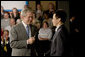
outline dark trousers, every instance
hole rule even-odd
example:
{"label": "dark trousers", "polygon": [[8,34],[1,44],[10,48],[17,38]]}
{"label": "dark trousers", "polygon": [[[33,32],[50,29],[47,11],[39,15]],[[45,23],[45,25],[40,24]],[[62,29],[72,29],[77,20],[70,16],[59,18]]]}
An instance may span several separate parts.
{"label": "dark trousers", "polygon": [[[38,54],[38,56],[44,56],[46,52],[50,49],[50,41],[46,40],[44,41],[39,41],[37,45],[37,49],[36,50]],[[49,55],[50,55],[50,54],[49,53]]]}

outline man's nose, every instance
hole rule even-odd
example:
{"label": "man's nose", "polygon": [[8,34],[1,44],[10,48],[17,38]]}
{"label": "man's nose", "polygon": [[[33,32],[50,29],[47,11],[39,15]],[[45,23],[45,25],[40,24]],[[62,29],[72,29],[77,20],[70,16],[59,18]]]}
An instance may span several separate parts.
{"label": "man's nose", "polygon": [[34,18],[30,17],[30,21],[31,20]]}

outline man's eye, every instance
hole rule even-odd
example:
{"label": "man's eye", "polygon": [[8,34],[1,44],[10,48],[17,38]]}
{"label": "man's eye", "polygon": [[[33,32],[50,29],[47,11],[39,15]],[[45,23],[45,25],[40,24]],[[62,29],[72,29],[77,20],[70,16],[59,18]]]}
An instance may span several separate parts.
{"label": "man's eye", "polygon": [[29,18],[34,18],[32,16]]}

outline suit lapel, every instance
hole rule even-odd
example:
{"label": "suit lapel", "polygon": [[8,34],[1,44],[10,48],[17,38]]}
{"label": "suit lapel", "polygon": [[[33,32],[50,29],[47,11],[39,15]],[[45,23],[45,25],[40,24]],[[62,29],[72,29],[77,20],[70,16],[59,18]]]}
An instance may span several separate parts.
{"label": "suit lapel", "polygon": [[27,38],[28,38],[26,30],[23,24],[21,22],[21,30],[23,31],[21,31],[26,37]]}
{"label": "suit lapel", "polygon": [[55,35],[54,33],[53,39],[55,39],[60,31],[62,27],[63,26],[65,25],[61,25],[58,29],[56,33],[55,31]]}
{"label": "suit lapel", "polygon": [[55,33],[53,37],[51,49],[53,55],[54,52],[56,52],[55,48],[56,50],[56,44],[58,44],[54,42],[57,42],[57,38],[60,30],[60,26],[59,28]]}
{"label": "suit lapel", "polygon": [[52,45],[51,43],[52,47],[51,45],[51,50],[52,54],[51,52],[52,55],[55,51],[55,46],[56,38],[58,34],[58,32],[55,32],[55,33],[52,40]]}
{"label": "suit lapel", "polygon": [[57,36],[59,31],[55,32],[55,33],[53,37],[53,42],[55,40]]}

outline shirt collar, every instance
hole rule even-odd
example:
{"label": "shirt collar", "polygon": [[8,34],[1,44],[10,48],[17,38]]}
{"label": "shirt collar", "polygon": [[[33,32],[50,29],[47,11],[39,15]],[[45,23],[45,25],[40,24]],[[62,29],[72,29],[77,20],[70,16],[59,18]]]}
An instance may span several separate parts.
{"label": "shirt collar", "polygon": [[57,25],[55,31],[59,30],[57,29],[62,25],[58,25],[58,27]]}
{"label": "shirt collar", "polygon": [[60,26],[63,25],[62,23],[61,25],[57,25],[55,31],[57,31]]}
{"label": "shirt collar", "polygon": [[27,24],[26,24],[22,21],[23,26],[24,24],[25,30],[27,26]]}

